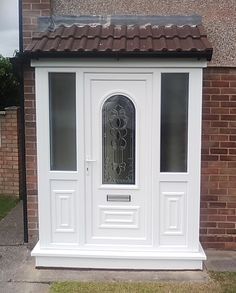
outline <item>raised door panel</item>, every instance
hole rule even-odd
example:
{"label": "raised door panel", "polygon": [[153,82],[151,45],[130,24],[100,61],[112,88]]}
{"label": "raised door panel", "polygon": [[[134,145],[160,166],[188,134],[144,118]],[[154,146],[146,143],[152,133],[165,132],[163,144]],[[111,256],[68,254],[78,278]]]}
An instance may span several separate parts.
{"label": "raised door panel", "polygon": [[187,244],[186,240],[187,238],[186,224],[187,216],[186,204],[187,196],[187,182],[170,182],[161,182],[160,185],[160,239],[160,246],[168,248],[168,247],[173,246],[171,247],[186,246]]}
{"label": "raised door panel", "polygon": [[52,180],[51,183],[51,220],[52,218],[51,225],[51,242],[58,245],[67,243],[68,244],[75,244],[78,242],[77,231],[77,217],[78,213],[76,207],[76,182],[72,181],[59,180]]}

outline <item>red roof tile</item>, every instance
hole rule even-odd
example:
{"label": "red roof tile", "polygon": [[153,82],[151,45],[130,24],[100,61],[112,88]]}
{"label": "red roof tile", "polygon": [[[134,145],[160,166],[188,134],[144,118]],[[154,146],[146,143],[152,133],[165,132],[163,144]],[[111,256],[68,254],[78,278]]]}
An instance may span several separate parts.
{"label": "red roof tile", "polygon": [[210,60],[212,55],[212,47],[208,40],[202,25],[192,26],[187,25],[183,26],[161,26],[146,24],[148,25],[102,25],[73,25],[69,27],[61,25],[53,31],[38,33],[33,36],[31,44],[26,47],[25,54],[43,56],[54,52],[68,54],[68,56],[73,53],[73,55],[84,53],[90,53],[90,55],[94,53],[125,53],[128,55],[132,53],[140,54],[141,53],[153,53],[154,55],[183,56],[193,56],[204,57]]}

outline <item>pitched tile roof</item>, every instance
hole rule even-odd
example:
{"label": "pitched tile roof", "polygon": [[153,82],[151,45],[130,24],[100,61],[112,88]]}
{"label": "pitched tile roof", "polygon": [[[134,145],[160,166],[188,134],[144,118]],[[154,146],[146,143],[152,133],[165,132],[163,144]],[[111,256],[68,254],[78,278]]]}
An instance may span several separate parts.
{"label": "pitched tile roof", "polygon": [[203,57],[210,61],[212,54],[212,47],[208,40],[202,25],[190,26],[191,25],[178,26],[174,25],[168,26],[160,26],[148,24],[144,25],[115,25],[77,25],[67,26],[61,25],[53,31],[49,31],[38,33],[33,36],[32,41],[25,49],[25,54],[42,56],[49,55],[77,56],[82,55],[114,55],[141,55],[170,56],[181,57],[185,56],[196,57]]}

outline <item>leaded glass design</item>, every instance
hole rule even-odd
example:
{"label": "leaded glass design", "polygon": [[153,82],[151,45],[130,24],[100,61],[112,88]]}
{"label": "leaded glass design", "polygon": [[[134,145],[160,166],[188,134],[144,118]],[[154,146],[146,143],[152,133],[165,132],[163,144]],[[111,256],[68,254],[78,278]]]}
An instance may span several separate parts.
{"label": "leaded glass design", "polygon": [[103,154],[103,184],[135,184],[135,109],[134,105],[130,99],[123,95],[114,95],[106,100],[103,106],[102,113],[102,122]]}

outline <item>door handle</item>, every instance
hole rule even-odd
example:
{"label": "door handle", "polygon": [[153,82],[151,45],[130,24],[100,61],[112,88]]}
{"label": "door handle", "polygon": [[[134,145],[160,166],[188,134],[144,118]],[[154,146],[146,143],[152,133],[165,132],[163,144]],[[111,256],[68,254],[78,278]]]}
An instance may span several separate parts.
{"label": "door handle", "polygon": [[[86,159],[86,161],[85,159],[86,163],[93,163],[97,161],[93,159]],[[90,170],[89,172],[90,166],[89,168],[87,164],[86,171],[86,175],[89,176]]]}

